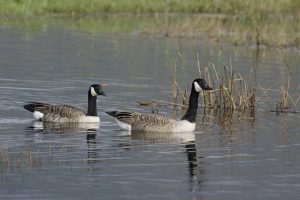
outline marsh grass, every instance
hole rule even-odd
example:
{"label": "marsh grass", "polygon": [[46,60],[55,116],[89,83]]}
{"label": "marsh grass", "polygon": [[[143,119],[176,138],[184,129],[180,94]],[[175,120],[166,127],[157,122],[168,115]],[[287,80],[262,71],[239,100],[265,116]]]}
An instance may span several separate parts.
{"label": "marsh grass", "polygon": [[6,149],[2,149],[1,147],[0,152],[0,167],[1,171],[6,169],[8,168],[15,169],[28,168],[26,169],[38,168],[41,164],[42,159],[38,153],[34,153],[34,152],[30,150],[26,151],[12,152],[10,152]]}
{"label": "marsh grass", "polygon": [[296,109],[298,103],[300,99],[300,83],[298,86],[292,93],[291,89],[292,73],[290,69],[290,67],[286,60],[284,60],[287,69],[287,73],[285,76],[283,72],[281,75],[281,77],[280,94],[281,98],[280,102],[276,104],[276,109],[271,111],[278,113],[280,112],[285,113],[296,113],[298,112]]}
{"label": "marsh grass", "polygon": [[[287,72],[285,76],[283,72],[282,71],[281,78],[281,85],[280,89],[281,97],[281,102],[278,104],[281,105],[276,107],[276,112],[278,112],[278,107],[280,108],[281,112],[292,112],[296,113],[296,107],[300,99],[300,83],[294,91],[291,91],[292,73],[290,65],[287,59],[284,59],[284,62]],[[298,45],[294,45],[298,42],[298,39],[295,39],[294,43],[291,49],[290,54],[294,54],[296,52],[296,55],[298,55],[298,51],[295,51],[295,47]]]}
{"label": "marsh grass", "polygon": [[[298,15],[293,16],[279,15],[274,16],[270,13],[264,18],[255,18],[249,12],[249,16],[244,16],[242,13],[238,15],[196,15],[182,16],[179,20],[175,17],[169,17],[167,25],[159,23],[155,30],[160,31],[166,31],[165,35],[172,37],[178,37],[207,38],[217,43],[222,42],[227,42],[236,45],[247,45],[255,47],[266,47],[270,46],[277,47],[289,47],[292,45],[295,38],[299,37],[300,26],[299,28],[300,18]],[[295,45],[299,46],[299,42]],[[150,32],[154,30],[149,30]]]}
{"label": "marsh grass", "polygon": [[[297,113],[300,111],[297,111],[297,106],[300,100],[300,84],[296,85],[297,83],[294,82],[299,81],[293,78],[293,73],[291,69],[296,69],[294,65],[294,67],[290,66],[293,60],[288,58],[293,58],[299,56],[299,50],[295,50],[294,45],[293,45],[288,54],[284,56],[283,61],[283,65],[284,67],[280,75],[280,84],[279,88],[264,88],[263,86],[259,85],[259,92],[260,90],[267,101],[269,105],[269,107],[272,112],[276,112],[277,114],[282,113]],[[275,110],[272,105],[274,101],[272,98],[272,93],[279,95],[279,100],[277,100],[275,106]],[[297,38],[294,42],[294,43],[298,42]],[[294,63],[294,64],[298,65],[298,63]],[[291,86],[294,85],[294,87]]]}
{"label": "marsh grass", "polygon": [[262,18],[266,15],[262,15],[259,13],[297,13],[300,9],[300,5],[299,1],[283,0],[270,0],[266,1],[256,0],[250,0],[246,1],[242,0],[230,0],[226,1],[218,0],[210,1],[212,0],[187,0],[183,1],[177,0],[170,0],[166,1],[156,0],[90,0],[83,1],[79,0],[13,0],[9,1],[5,0],[0,0],[0,13],[10,15],[22,14],[23,15],[31,15],[55,13],[59,13],[73,15],[96,14],[99,13],[212,13],[233,14],[246,13],[247,15],[252,14],[256,14],[255,18]]}
{"label": "marsh grass", "polygon": [[187,0],[183,1],[173,0],[164,1],[158,0],[143,0],[139,1],[133,0],[89,0],[85,1],[75,0],[0,0],[0,23],[20,27],[20,25],[40,27],[42,31],[50,23],[57,24],[58,21],[66,27],[73,28],[77,28],[92,32],[112,29],[115,31],[122,29],[128,31],[138,31],[142,33],[160,33],[170,37],[187,37],[208,38],[216,42],[228,42],[239,45],[268,46],[288,47],[291,46],[295,38],[299,37],[300,27],[300,1],[282,0],[270,0],[266,1],[254,0],[242,1],[244,0],[231,0],[225,1],[217,0],[213,1],[205,0]]}
{"label": "marsh grass", "polygon": [[[203,78],[215,89],[212,91],[201,91],[201,97],[202,107],[205,112],[205,108],[214,109],[225,111],[227,111],[222,114],[229,113],[233,114],[234,111],[238,111],[239,114],[242,115],[250,113],[253,118],[256,105],[256,89],[257,85],[256,78],[256,69],[257,68],[253,67],[248,78],[239,73],[235,71],[232,65],[223,67],[223,73],[218,73],[214,64],[210,62],[206,67],[202,68],[201,69],[198,52],[196,52],[197,66],[198,76]],[[177,97],[172,100],[174,104],[178,103],[179,99],[182,99],[183,105],[187,106],[189,98],[189,88],[181,89],[177,82],[176,77],[174,73],[172,83],[173,81],[173,97]]]}
{"label": "marsh grass", "polygon": [[[300,100],[300,83],[295,90],[291,91],[292,73],[291,68],[286,60],[283,61],[287,69],[281,75],[281,79],[280,88],[274,89],[262,87],[257,81],[257,67],[253,66],[248,76],[243,75],[236,70],[234,68],[231,64],[222,67],[218,67],[219,71],[218,71],[213,63],[209,62],[206,67],[201,67],[200,64],[198,52],[196,52],[196,67],[198,72],[198,76],[203,78],[215,89],[212,91],[203,91],[201,94],[202,109],[204,113],[208,109],[214,109],[221,113],[222,116],[234,115],[234,111],[238,113],[238,116],[249,119],[255,119],[255,114],[259,101],[267,102],[269,105],[269,111],[289,113],[296,113],[296,107]],[[179,103],[180,99],[182,99],[183,105],[188,106],[189,88],[183,89],[177,84],[176,75],[174,73],[172,82],[176,84],[173,87],[173,95],[177,97],[172,100],[174,104]],[[273,99],[269,94],[269,91],[275,92],[280,97],[275,110],[272,109],[272,104],[278,100]]]}
{"label": "marsh grass", "polygon": [[[72,167],[72,161],[73,157],[69,153],[74,151],[74,147],[67,145],[58,146],[54,145],[50,145],[43,147],[32,148],[32,146],[24,148],[26,150],[16,149],[7,149],[0,146],[0,174],[8,170],[25,171],[41,168],[50,168],[57,167],[62,162],[65,166]],[[82,160],[84,161],[87,159],[85,158]]]}
{"label": "marsh grass", "polygon": [[286,80],[282,72],[281,85],[280,89],[281,93],[281,103],[280,107],[283,109],[289,109],[291,107],[291,103],[292,99],[290,97],[289,93],[291,78],[291,72],[288,64],[285,59],[284,61],[285,63],[288,71]]}

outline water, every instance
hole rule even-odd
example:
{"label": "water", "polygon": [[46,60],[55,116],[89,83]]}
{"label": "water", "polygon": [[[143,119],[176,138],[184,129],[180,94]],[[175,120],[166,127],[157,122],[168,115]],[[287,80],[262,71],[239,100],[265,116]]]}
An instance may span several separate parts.
{"label": "water", "polygon": [[[177,62],[178,69],[177,78],[181,86],[189,87],[196,74],[195,50],[199,51],[201,66],[212,61],[221,72],[223,64],[232,63],[241,73],[248,74],[252,65],[258,65],[258,82],[265,87],[277,89],[280,85],[281,73],[286,71],[282,60],[287,56],[290,62],[294,80],[299,79],[298,57],[290,54],[288,50],[262,50],[257,56],[255,50],[246,47],[216,46],[207,42],[194,39],[180,39],[122,33],[114,34],[102,33],[92,34],[88,32],[52,27],[40,32],[25,32],[21,30],[2,27],[0,33],[0,199],[168,199],[298,199],[300,192],[300,139],[299,114],[276,115],[267,111],[268,105],[261,94],[259,106],[255,120],[235,117],[233,122],[223,121],[211,113],[198,115],[196,132],[188,134],[130,134],[119,130],[114,120],[105,114],[105,110],[120,109],[133,110],[147,113],[158,108],[160,113],[168,116],[172,116],[172,109],[163,107],[139,107],[137,101],[168,101],[172,98],[171,83],[173,64]],[[109,97],[98,97],[98,112],[102,121],[100,127],[65,127],[49,126],[42,128],[32,128],[33,122],[31,114],[23,109],[22,105],[28,101],[43,101],[51,103],[72,104],[86,109],[87,91],[90,84],[99,82],[111,84],[103,89]],[[279,95],[273,94],[272,105],[278,101]],[[184,59],[178,58],[177,49],[183,54]],[[292,88],[296,89],[298,82],[292,82]],[[179,109],[178,117],[183,113]]]}

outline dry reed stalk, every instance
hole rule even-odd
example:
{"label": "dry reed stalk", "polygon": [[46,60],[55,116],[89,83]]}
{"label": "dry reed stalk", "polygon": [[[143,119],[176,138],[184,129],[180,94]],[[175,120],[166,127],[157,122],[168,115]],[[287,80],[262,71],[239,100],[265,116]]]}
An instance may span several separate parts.
{"label": "dry reed stalk", "polygon": [[286,82],[285,82],[283,73],[282,72],[281,85],[281,95],[282,99],[281,104],[282,109],[288,109],[290,108],[289,97],[288,90],[289,92],[290,86],[291,76],[291,72],[288,64],[284,58],[284,61],[288,70],[288,76]]}
{"label": "dry reed stalk", "polygon": [[[293,102],[296,103],[294,105],[296,106],[300,99],[300,92],[299,95],[294,99],[297,99]],[[296,94],[297,92],[300,88],[300,84],[299,84],[296,90]]]}
{"label": "dry reed stalk", "polygon": [[[199,55],[198,51],[196,51],[196,59],[198,72],[198,76],[201,77],[202,77],[202,73],[200,64]],[[199,94],[201,94],[201,98],[203,100],[201,101],[202,103],[202,107],[205,107],[206,103],[206,100],[204,96],[204,91],[203,91]]]}
{"label": "dry reed stalk", "polygon": [[198,69],[199,77],[202,77],[201,69],[199,57],[198,51],[196,51],[197,65]]}
{"label": "dry reed stalk", "polygon": [[177,88],[176,83],[177,85],[176,76],[176,72],[177,74],[176,70],[177,66],[176,67],[176,63],[175,61],[173,68],[173,74],[172,85],[173,101],[174,108],[175,108],[177,103],[177,98],[178,94],[177,92]]}
{"label": "dry reed stalk", "polygon": [[[245,111],[251,111],[251,118],[254,118],[255,113],[256,95],[257,82],[256,81],[256,67],[252,67],[250,75],[247,77],[235,72],[235,71],[231,64],[228,66],[224,66],[222,76],[218,73],[214,64],[208,61],[208,66],[204,67],[204,68],[200,66],[199,55],[196,51],[196,66],[198,73],[199,77],[205,78],[209,85],[216,89],[215,90],[201,93],[202,105],[203,108],[214,108],[219,109],[227,115],[233,116],[233,111],[238,111],[240,116],[244,113],[249,113]],[[178,93],[183,99],[183,103],[185,106],[188,101],[187,90],[182,90],[178,84],[176,80],[176,64],[175,62],[173,73],[173,96],[176,101],[174,99],[174,104],[178,105],[177,103]],[[178,50],[178,55],[182,60],[183,58],[181,54]],[[295,102],[300,101],[300,94]]]}
{"label": "dry reed stalk", "polygon": [[[232,66],[228,67],[229,66],[223,66],[224,76],[221,77],[218,73],[213,63],[208,63],[208,67],[205,72],[205,77],[215,85],[214,79],[218,81],[219,86],[219,90],[214,93],[210,93],[209,99],[210,105],[215,108],[219,108],[232,111],[237,110],[241,112],[250,109],[254,109],[255,104],[256,100],[256,83],[255,79],[253,75],[257,70],[251,70],[251,73],[248,79],[247,79],[240,74],[235,72]],[[210,68],[214,72],[213,77]],[[254,83],[252,88],[251,83],[252,82]],[[216,86],[213,87],[217,88]]]}
{"label": "dry reed stalk", "polygon": [[162,106],[170,106],[171,105],[175,107],[181,107],[186,108],[189,106],[182,104],[178,103],[174,104],[170,102],[162,101],[158,101],[157,103]]}
{"label": "dry reed stalk", "polygon": [[[208,82],[208,84],[212,86],[213,85],[212,82],[211,78],[210,73],[207,67],[205,69],[205,78]],[[213,105],[213,99],[212,92],[210,91],[208,91],[208,105],[209,107]]]}
{"label": "dry reed stalk", "polygon": [[289,106],[288,95],[288,88],[285,83],[284,78],[282,73],[281,86],[280,85],[281,90],[281,108],[283,109],[287,109],[291,106]]}
{"label": "dry reed stalk", "polygon": [[183,103],[184,105],[188,106],[189,102],[189,92],[187,88],[184,90]]}
{"label": "dry reed stalk", "polygon": [[[292,73],[289,65],[286,59],[283,59],[284,62],[287,69],[287,76],[284,76],[284,74],[282,71],[281,78],[280,92],[281,98],[281,102],[277,105],[276,110],[276,112],[288,112],[296,113],[296,106],[298,103],[300,99],[300,95],[299,91],[300,87],[300,83],[294,92],[293,91],[293,95],[290,94],[290,90],[292,78]],[[294,48],[297,42],[298,42],[298,38],[296,38],[291,48],[291,54],[293,54]]]}
{"label": "dry reed stalk", "polygon": [[189,99],[187,89],[183,91],[180,87],[177,82],[175,83],[177,88],[178,88],[179,92],[180,93],[182,98],[183,98],[183,105],[188,105],[188,103]]}
{"label": "dry reed stalk", "polygon": [[264,88],[259,85],[258,84],[258,89],[260,89],[260,90],[267,100],[269,107],[270,111],[272,108],[271,99],[269,94],[267,93],[267,89]]}
{"label": "dry reed stalk", "polygon": [[141,106],[162,106],[162,105],[156,102],[150,101],[138,101],[137,103]]}

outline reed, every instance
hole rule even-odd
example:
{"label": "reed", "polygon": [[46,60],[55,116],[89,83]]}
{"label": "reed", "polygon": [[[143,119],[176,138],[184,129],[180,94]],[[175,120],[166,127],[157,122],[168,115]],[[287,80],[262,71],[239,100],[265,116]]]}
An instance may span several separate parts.
{"label": "reed", "polygon": [[300,91],[299,93],[300,87],[300,83],[294,92],[293,95],[290,91],[291,81],[292,77],[292,73],[290,69],[290,67],[287,61],[285,59],[284,61],[285,65],[287,69],[287,75],[283,75],[285,74],[283,72],[281,76],[281,81],[280,92],[281,100],[276,106],[276,112],[285,112],[296,113],[296,107],[299,101],[300,97]]}
{"label": "reed", "polygon": [[174,107],[176,107],[177,101],[178,92],[177,91],[177,87],[178,83],[177,85],[176,75],[177,73],[176,68],[177,66],[175,61],[174,65],[173,70],[172,86],[173,102]]}
{"label": "reed", "polygon": [[[256,77],[256,67],[253,67],[249,76],[247,77],[235,71],[232,65],[227,66],[223,66],[221,73],[217,72],[216,68],[214,64],[210,62],[204,68],[200,66],[198,52],[196,52],[197,66],[198,76],[203,78],[215,89],[212,91],[202,91],[201,96],[202,108],[217,109],[233,114],[234,111],[238,111],[241,116],[250,111],[251,116],[249,116],[254,118],[254,113],[256,105],[256,90],[257,86]],[[173,80],[173,97],[177,97],[172,100],[174,104],[178,105],[178,100],[182,98],[183,105],[187,105],[188,101],[189,88],[183,89],[179,86],[176,80]],[[173,77],[177,77],[174,74]],[[176,90],[174,89],[176,85]]]}
{"label": "reed", "polygon": [[[48,149],[47,147],[41,151],[40,148],[35,149],[29,148],[21,150],[16,150],[8,149],[0,147],[0,173],[9,170],[21,170],[19,171],[25,170],[25,171],[39,168],[43,166],[48,166],[48,167],[53,165],[53,163],[57,162],[57,158],[55,156],[56,151],[54,147],[50,145]],[[63,150],[64,146],[61,146],[59,150]]]}
{"label": "reed", "polygon": [[[275,89],[265,88],[258,83],[256,77],[257,71],[256,66],[253,66],[248,76],[243,75],[235,70],[231,64],[224,66],[218,71],[212,62],[208,62],[207,66],[201,68],[200,64],[198,52],[196,52],[196,69],[199,77],[205,78],[209,85],[210,85],[215,89],[212,91],[203,91],[201,94],[202,109],[205,113],[205,109],[214,109],[218,110],[225,115],[233,115],[234,112],[238,112],[238,115],[248,119],[255,119],[255,114],[259,101],[267,102],[269,105],[269,111],[280,113],[297,113],[296,108],[300,100],[300,83],[296,89],[291,89],[292,81],[292,75],[291,68],[285,58],[284,63],[286,67],[285,74],[282,71],[280,88]],[[174,80],[177,89],[172,91],[176,93],[176,98],[173,102],[174,104],[179,105],[178,101],[182,98],[183,105],[187,105],[188,100],[189,88],[183,89],[179,86],[176,80]],[[272,106],[276,100],[269,93],[270,91],[275,92],[277,101],[279,96],[279,102],[276,103],[276,109],[272,110]],[[258,94],[260,94],[258,99]]]}
{"label": "reed", "polygon": [[251,73],[249,77],[246,77],[240,74],[235,72],[232,66],[223,66],[223,75],[221,76],[217,71],[213,63],[209,63],[208,66],[204,68],[205,79],[217,89],[213,92],[209,92],[208,95],[204,96],[203,102],[206,102],[205,107],[219,108],[225,110],[231,111],[231,112],[236,110],[240,112],[245,112],[245,110],[250,110],[255,108],[256,96],[255,97],[256,91],[256,80],[252,80],[252,73],[256,70],[251,70]]}
{"label": "reed", "polygon": [[290,99],[291,99],[289,95],[290,84],[291,76],[291,71],[290,71],[288,63],[284,59],[288,72],[287,78],[286,81],[282,72],[281,85],[281,103],[280,102],[281,106],[282,109],[286,109],[290,108],[291,104]]}

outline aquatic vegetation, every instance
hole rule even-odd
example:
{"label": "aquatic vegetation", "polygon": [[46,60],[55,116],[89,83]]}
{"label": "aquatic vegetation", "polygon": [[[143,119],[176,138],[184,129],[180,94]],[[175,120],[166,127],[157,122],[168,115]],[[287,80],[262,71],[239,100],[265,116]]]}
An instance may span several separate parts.
{"label": "aquatic vegetation", "polygon": [[[206,93],[202,93],[202,99],[201,99],[203,110],[207,109],[214,109],[219,110],[225,114],[226,112],[232,116],[234,112],[238,112],[239,116],[243,116],[246,115],[251,118],[255,118],[255,112],[259,103],[268,102],[270,106],[269,111],[273,112],[295,113],[297,112],[296,107],[300,99],[300,83],[295,90],[291,92],[292,73],[286,60],[284,60],[287,70],[281,76],[281,83],[279,89],[268,89],[259,84],[256,77],[257,75],[257,71],[256,66],[253,66],[248,76],[243,75],[230,64],[229,66],[224,66],[218,71],[213,63],[209,62],[206,67],[200,68],[198,52],[196,52],[197,65],[196,66],[199,77],[203,77],[207,80],[208,84],[212,86],[215,89]],[[176,78],[176,64],[175,62],[173,73],[172,87],[173,97],[173,101],[172,105],[181,106],[186,106],[188,101],[188,89],[182,89],[178,84]],[[280,97],[278,102],[274,102],[268,93],[270,90],[277,93]],[[276,104],[276,109],[272,109],[272,104]],[[179,51],[178,53],[179,57],[183,59]],[[182,98],[182,104],[178,103]]]}
{"label": "aquatic vegetation", "polygon": [[85,163],[87,159],[82,155],[77,154],[74,158],[74,153],[72,156],[72,152],[76,151],[75,146],[65,144],[57,145],[50,144],[45,146],[40,145],[34,146],[23,146],[24,149],[11,149],[0,146],[0,175],[7,172],[8,170],[13,171],[28,171],[36,169],[45,168],[43,169],[57,168],[63,165],[72,168],[71,162],[77,159],[81,162],[75,163],[79,165]]}
{"label": "aquatic vegetation", "polygon": [[17,170],[22,168],[25,166],[29,169],[34,168],[38,168],[41,164],[41,157],[39,153],[33,153],[32,150],[24,151],[13,151],[13,152],[6,150],[8,149],[0,148],[0,174],[8,168],[11,168]]}
{"label": "aquatic vegetation", "polygon": [[[173,0],[164,1],[156,0],[145,1],[125,0],[112,1],[108,0],[90,0],[86,1],[74,0],[14,0],[10,1],[0,0],[0,23],[8,25],[13,24],[30,26],[30,24],[39,24],[43,28],[49,24],[61,21],[65,27],[74,28],[81,28],[92,32],[97,31],[102,31],[106,29],[115,30],[116,27],[122,28],[127,31],[138,31],[142,33],[161,33],[169,37],[191,37],[208,38],[217,42],[228,42],[239,45],[272,46],[291,46],[295,38],[299,38],[300,6],[299,1],[285,0],[273,0],[263,1],[255,0],[251,1],[235,0],[226,1],[190,0],[183,1]],[[42,17],[43,23],[40,22]]]}
{"label": "aquatic vegetation", "polygon": [[[283,58],[282,65],[283,65],[281,73],[279,74],[280,78],[279,77],[280,83],[279,88],[266,88],[259,84],[259,90],[263,95],[267,101],[272,112],[276,112],[277,114],[282,113],[298,113],[297,108],[298,104],[300,100],[300,84],[298,80],[295,76],[294,70],[298,68],[298,62],[292,59],[299,56],[299,49],[295,49],[293,45],[288,52]],[[275,110],[272,106],[272,98],[271,93],[277,93],[277,98],[278,100],[275,105]],[[295,39],[295,44],[297,41]]]}
{"label": "aquatic vegetation", "polygon": [[[286,60],[284,60],[287,68],[286,76],[283,72],[281,75],[281,83],[280,88],[281,89],[277,90],[280,94],[280,100],[276,105],[275,111],[274,109],[271,109],[272,112],[281,113],[296,113],[298,112],[296,109],[298,103],[300,99],[300,83],[294,91],[291,91],[292,72],[291,71],[289,66]],[[267,91],[264,91],[264,92],[266,96]],[[268,98],[269,99],[270,99],[269,95]]]}
{"label": "aquatic vegetation", "polygon": [[[197,69],[199,77],[204,77],[207,81],[214,89],[213,91],[208,91],[206,94],[202,93],[202,106],[206,108],[220,108],[226,110],[237,110],[242,111],[248,109],[254,109],[255,105],[256,83],[256,79],[255,75],[256,71],[255,66],[251,71],[250,77],[246,77],[239,73],[234,70],[232,66],[224,66],[222,75],[218,73],[213,63],[209,62],[207,67],[201,68],[199,59],[198,52],[196,52],[197,60]],[[176,63],[174,66],[172,83],[173,83],[172,89],[173,93],[173,102],[177,103],[178,96],[182,96],[184,106],[188,101],[188,89],[183,90],[178,84],[176,78]],[[182,57],[179,51],[178,54],[182,59]]]}
{"label": "aquatic vegetation", "polygon": [[[142,0],[138,1],[134,0],[88,0],[84,1],[78,0],[14,0],[10,1],[2,0],[0,2],[1,7],[0,12],[7,15],[15,15],[19,14],[24,16],[42,14],[49,14],[56,13],[74,15],[94,14],[103,13],[215,13],[230,14],[249,13],[254,14],[255,10],[257,14],[261,11],[266,12],[278,12],[287,13],[291,11],[295,13],[299,11],[299,2],[290,0],[271,0],[265,1],[255,0],[251,1],[235,0],[230,0],[226,1],[216,0],[212,1],[208,0],[187,0],[183,1],[177,0],[169,0],[165,1],[157,0]],[[261,18],[260,14],[256,15]]]}

